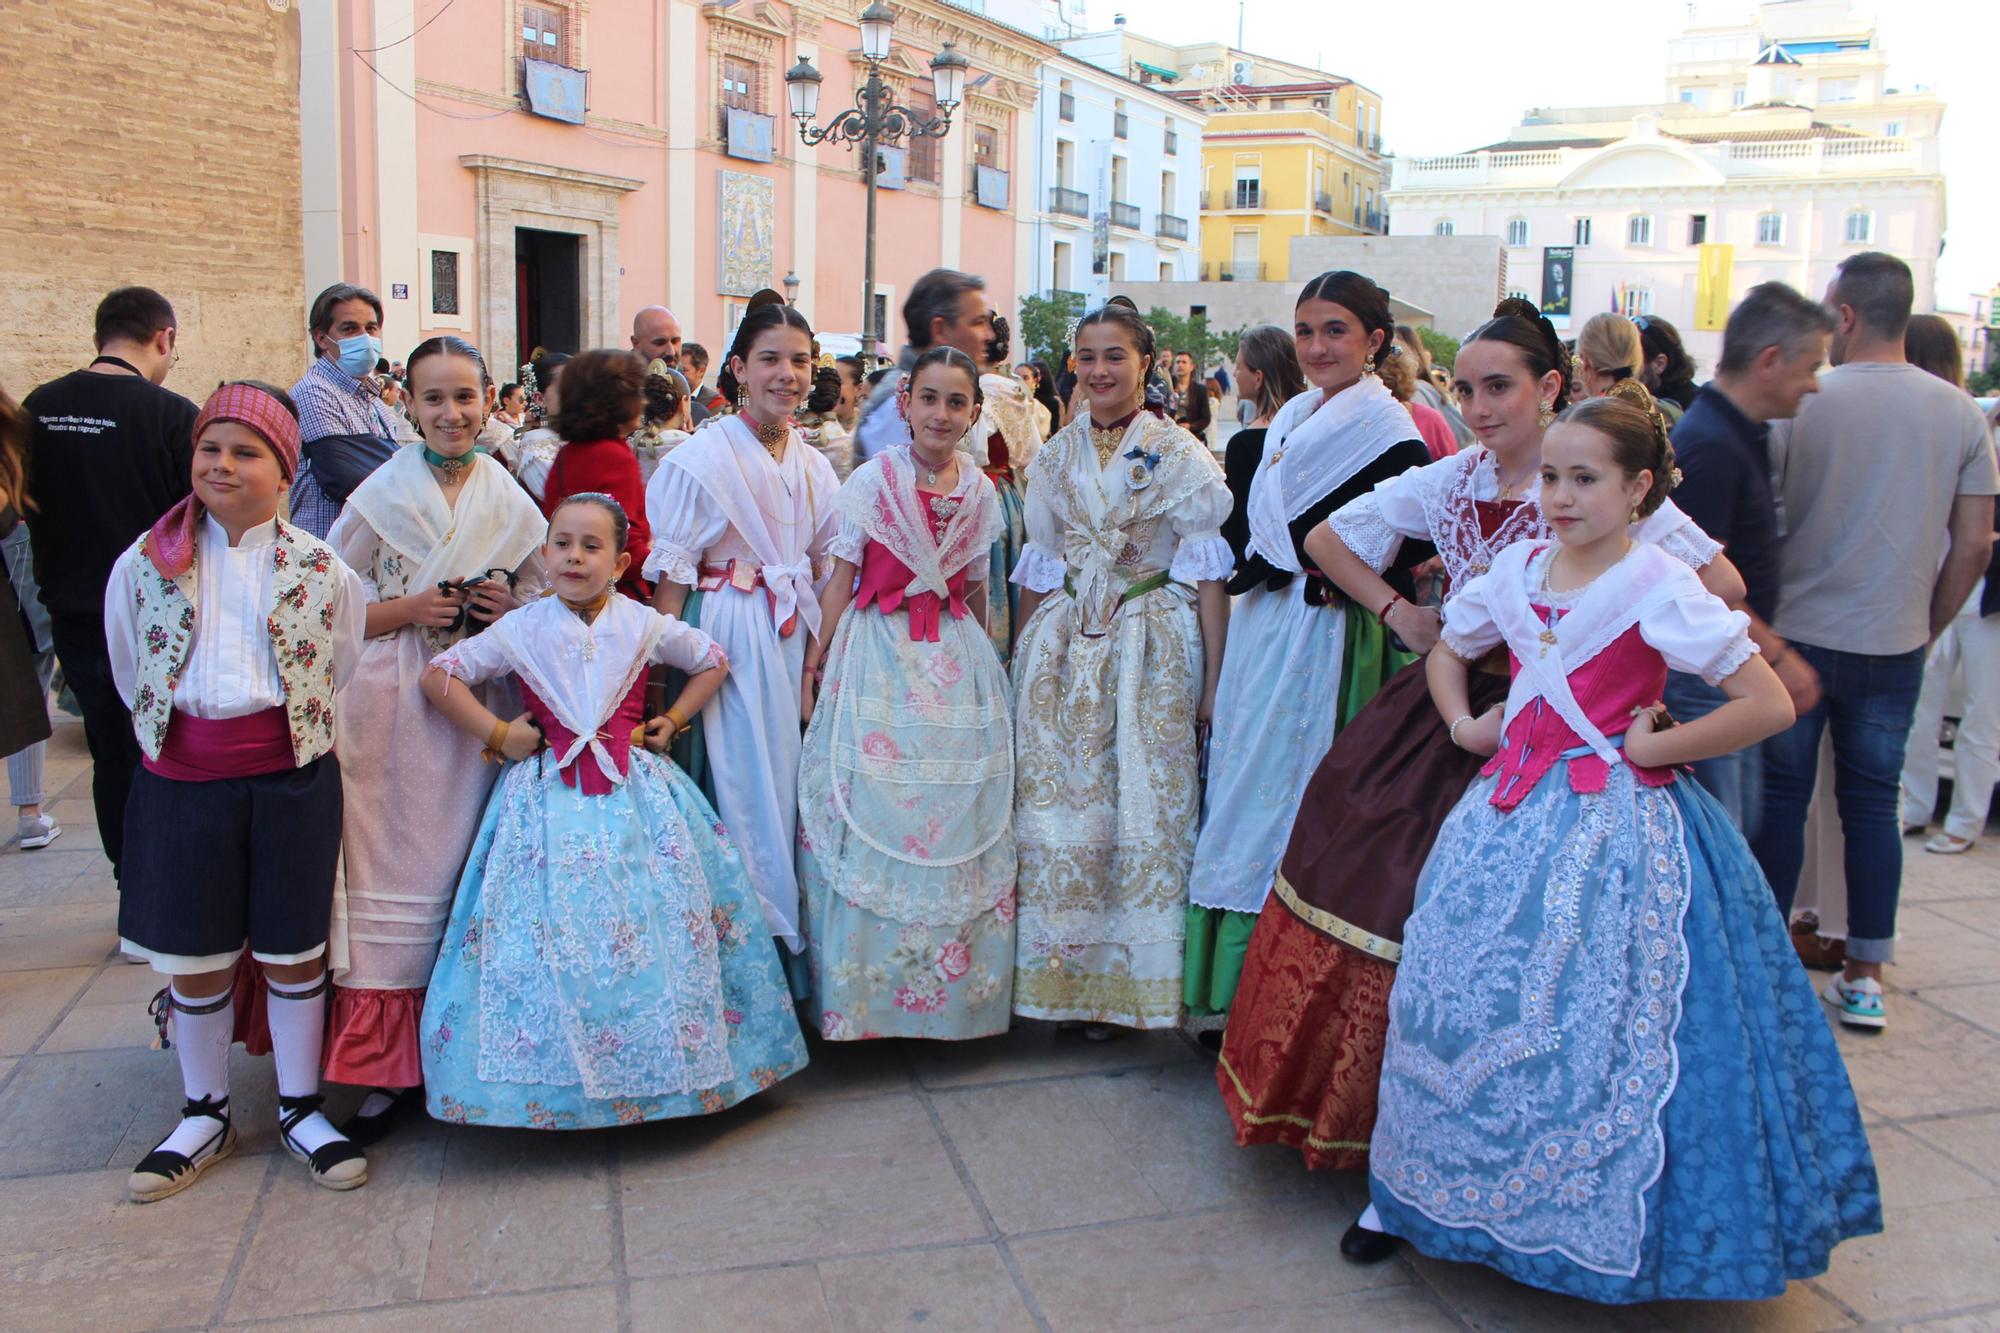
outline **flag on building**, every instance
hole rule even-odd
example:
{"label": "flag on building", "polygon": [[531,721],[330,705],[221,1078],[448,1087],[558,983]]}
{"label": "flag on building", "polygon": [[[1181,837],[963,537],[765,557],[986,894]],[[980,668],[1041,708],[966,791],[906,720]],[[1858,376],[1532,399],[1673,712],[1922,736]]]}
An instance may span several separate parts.
{"label": "flag on building", "polygon": [[1731,289],[1733,266],[1733,245],[1715,243],[1700,245],[1699,252],[1694,328],[1701,331],[1723,331],[1726,325],[1731,305]]}

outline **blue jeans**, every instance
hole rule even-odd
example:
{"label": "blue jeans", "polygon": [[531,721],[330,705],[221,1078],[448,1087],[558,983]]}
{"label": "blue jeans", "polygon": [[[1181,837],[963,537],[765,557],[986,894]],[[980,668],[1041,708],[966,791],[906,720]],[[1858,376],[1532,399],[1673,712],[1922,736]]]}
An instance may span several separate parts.
{"label": "blue jeans", "polygon": [[1889,656],[1865,655],[1800,643],[1792,645],[1819,674],[1823,696],[1787,730],[1763,742],[1765,791],[1762,821],[1751,845],[1785,915],[1789,917],[1803,860],[1805,819],[1813,795],[1822,735],[1830,726],[1835,763],[1835,798],[1843,835],[1848,899],[1847,957],[1858,962],[1891,961],[1901,874],[1900,775],[1923,674],[1925,649]]}
{"label": "blue jeans", "polygon": [[[1696,778],[1716,801],[1747,840],[1753,837],[1760,823],[1763,781],[1760,745],[1755,744],[1733,753],[1695,762],[1692,766]],[[1727,702],[1727,696],[1720,688],[1710,685],[1695,675],[1670,671],[1662,697],[1675,721],[1686,723],[1705,717]]]}

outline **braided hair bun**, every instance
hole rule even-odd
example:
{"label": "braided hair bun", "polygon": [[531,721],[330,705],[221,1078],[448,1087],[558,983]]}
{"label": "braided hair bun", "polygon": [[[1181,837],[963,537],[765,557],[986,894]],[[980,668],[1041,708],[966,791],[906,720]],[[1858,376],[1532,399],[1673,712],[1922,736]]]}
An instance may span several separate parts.
{"label": "braided hair bun", "polygon": [[1646,387],[1634,379],[1616,381],[1604,395],[1577,404],[1563,413],[1559,421],[1591,428],[1609,441],[1613,462],[1629,476],[1650,471],[1652,484],[1635,509],[1641,519],[1657,511],[1680,479],[1666,421]]}

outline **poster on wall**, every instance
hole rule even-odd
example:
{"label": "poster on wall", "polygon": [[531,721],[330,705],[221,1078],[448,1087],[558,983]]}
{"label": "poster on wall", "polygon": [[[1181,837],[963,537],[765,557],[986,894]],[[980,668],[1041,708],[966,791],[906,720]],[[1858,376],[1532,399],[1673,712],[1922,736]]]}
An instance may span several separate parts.
{"label": "poster on wall", "polygon": [[748,297],[771,284],[773,274],[774,210],[774,183],[770,178],[725,170],[718,173],[719,233],[717,291],[724,296]]}
{"label": "poster on wall", "polygon": [[1572,313],[1574,293],[1574,246],[1543,247],[1541,298],[1540,303],[1543,313],[1553,321],[1566,321]]}

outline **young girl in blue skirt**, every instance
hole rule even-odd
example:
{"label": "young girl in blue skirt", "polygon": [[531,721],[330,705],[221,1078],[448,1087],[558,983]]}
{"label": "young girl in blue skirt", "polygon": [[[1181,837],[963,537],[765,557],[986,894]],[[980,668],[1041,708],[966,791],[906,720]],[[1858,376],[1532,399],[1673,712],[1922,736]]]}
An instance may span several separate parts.
{"label": "young girl in blue skirt", "polygon": [[[462,877],[422,1015],[422,1057],[430,1114],[446,1121],[550,1129],[578,1129],[710,1113],[760,1092],[807,1064],[802,1036],[758,902],[734,845],[694,783],[662,755],[675,734],[719,690],[729,664],[708,635],[613,591],[627,567],[625,513],[611,496],[582,492],[563,501],[552,514],[544,556],[554,595],[511,613],[434,659],[422,689],[443,715],[511,764],[493,792]],[[505,723],[464,687],[516,673],[531,722]],[[689,684],[664,715],[642,725],[647,671],[657,664],[689,673]]]}
{"label": "young girl in blue skirt", "polygon": [[[1765,880],[1732,822],[1681,766],[1750,744],[1790,724],[1787,693],[1747,638],[1748,619],[1705,592],[1687,566],[1628,536],[1628,525],[1658,506],[1672,482],[1672,453],[1658,412],[1610,397],[1573,407],[1544,440],[1541,507],[1559,539],[1511,545],[1447,607],[1442,640],[1428,660],[1433,695],[1458,745],[1493,757],[1445,823],[1422,874],[1396,977],[1371,1155],[1372,1198],[1384,1230],[1433,1257],[1484,1263],[1522,1282],[1601,1302],[1767,1298],[1824,1269],[1835,1244],[1882,1228],[1876,1173],[1843,1063]],[[1719,685],[1729,702],[1705,718],[1675,727],[1657,703],[1669,666]],[[1504,642],[1513,661],[1507,702],[1470,717],[1467,665]]]}

